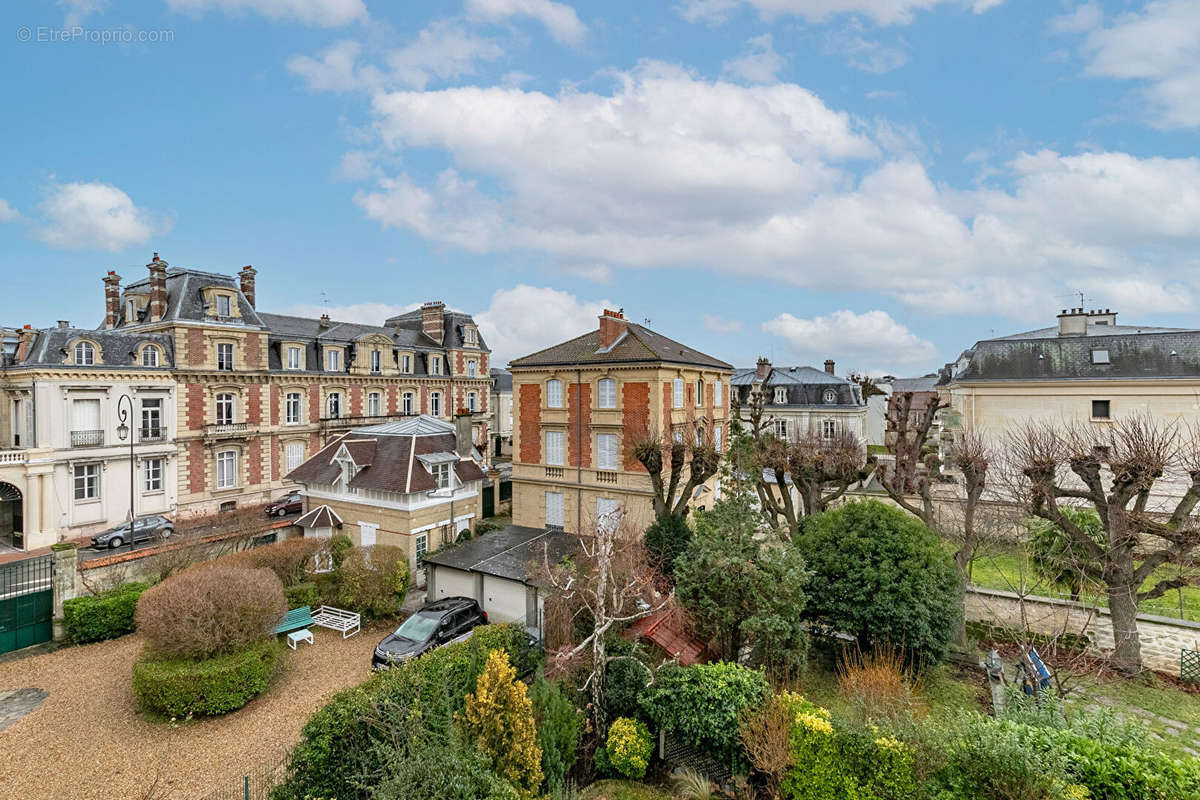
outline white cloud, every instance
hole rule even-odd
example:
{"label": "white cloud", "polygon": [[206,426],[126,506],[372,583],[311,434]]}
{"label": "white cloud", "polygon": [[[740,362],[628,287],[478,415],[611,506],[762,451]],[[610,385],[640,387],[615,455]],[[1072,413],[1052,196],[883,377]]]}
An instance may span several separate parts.
{"label": "white cloud", "polygon": [[772,35],[768,33],[748,40],[746,49],[741,56],[723,62],[723,72],[742,79],[750,83],[772,83],[776,81],[778,72],[783,68],[785,61],[773,48]]}
{"label": "white cloud", "polygon": [[487,309],[473,316],[492,352],[492,363],[497,366],[505,365],[511,360],[579,336],[597,327],[597,318],[605,307],[615,307],[609,300],[591,301],[581,300],[571,293],[550,288],[536,287],[522,284],[495,292]]}
{"label": "white cloud", "polygon": [[357,67],[357,62],[362,46],[354,40],[342,40],[326,48],[317,59],[306,55],[294,55],[286,63],[287,69],[294,74],[304,78],[309,88],[315,91],[349,91],[368,88],[381,82],[382,76],[375,70],[365,73]]}
{"label": "white cloud", "polygon": [[335,171],[335,176],[343,180],[352,181],[361,181],[379,175],[379,170],[368,154],[361,151],[350,151],[343,155]]}
{"label": "white cloud", "polygon": [[722,22],[731,11],[746,4],[757,10],[763,18],[770,20],[784,15],[798,16],[809,22],[824,23],[837,16],[853,14],[867,17],[878,25],[907,24],[912,21],[915,12],[934,8],[939,5],[949,5],[969,8],[975,13],[982,13],[999,4],[1004,0],[683,0],[679,7],[686,20],[693,22],[702,21],[717,23]]}
{"label": "white cloud", "polygon": [[5,200],[0,197],[0,224],[16,221],[20,216],[19,212],[14,208]]}
{"label": "white cloud", "polygon": [[45,223],[36,233],[37,237],[52,247],[63,249],[101,249],[116,252],[133,245],[145,243],[153,234],[165,232],[170,227],[166,222],[157,220],[146,210],[138,208],[127,194],[114,186],[98,182],[53,184],[39,207]]}
{"label": "white cloud", "polygon": [[89,15],[102,13],[107,5],[107,0],[57,0],[57,5],[67,9],[67,14],[64,20],[64,26],[69,27],[81,25]]}
{"label": "white cloud", "polygon": [[1162,128],[1191,128],[1200,126],[1200,4],[1192,0],[1158,0],[1147,4],[1141,13],[1126,13],[1115,18],[1110,26],[1102,28],[1100,12],[1076,10],[1076,18],[1065,23],[1066,29],[1088,33],[1082,50],[1090,60],[1085,71],[1090,75],[1142,82],[1142,95],[1153,114],[1152,123]]}
{"label": "white cloud", "polygon": [[1103,12],[1099,5],[1094,0],[1080,4],[1069,13],[1052,18],[1050,24],[1050,29],[1057,33],[1084,33],[1099,27],[1103,18]]}
{"label": "white cloud", "polygon": [[816,363],[827,358],[867,365],[865,369],[876,370],[889,367],[934,366],[938,355],[933,343],[919,337],[884,311],[874,310],[859,314],[849,310],[839,310],[827,315],[805,320],[785,312],[761,325],[763,332],[783,339],[792,354]]}
{"label": "white cloud", "polygon": [[743,326],[740,321],[729,319],[718,315],[708,314],[703,314],[702,319],[705,329],[719,333],[735,333],[741,331]]}
{"label": "white cloud", "polygon": [[337,27],[367,19],[367,9],[362,0],[166,0],[168,8],[172,11],[193,14],[201,14],[211,10],[215,10],[234,15],[254,13],[271,20],[294,20],[304,24],[322,27]]}
{"label": "white cloud", "polygon": [[574,9],[567,4],[550,0],[467,0],[466,7],[469,17],[494,22],[502,21],[514,16],[525,16],[535,19],[545,26],[553,38],[561,43],[571,45],[579,44],[586,35],[587,28],[579,19]]}
{"label": "white cloud", "polygon": [[571,276],[603,284],[607,284],[612,283],[614,277],[613,270],[606,264],[593,264],[591,265],[569,265],[564,268],[564,271]]}
{"label": "white cloud", "polygon": [[908,60],[908,52],[901,46],[885,44],[879,41],[865,38],[857,31],[857,25],[848,30],[840,31],[830,34],[827,41],[825,51],[827,55],[835,55],[844,58],[851,67],[873,74],[883,74],[903,66]]}

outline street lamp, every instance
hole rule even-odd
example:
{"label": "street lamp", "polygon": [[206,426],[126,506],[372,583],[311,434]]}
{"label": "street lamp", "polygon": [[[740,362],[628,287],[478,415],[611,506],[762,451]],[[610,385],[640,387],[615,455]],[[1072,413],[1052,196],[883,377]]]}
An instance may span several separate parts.
{"label": "street lamp", "polygon": [[135,511],[134,503],[135,485],[134,437],[130,425],[133,407],[132,400],[128,394],[123,394],[118,401],[118,415],[119,425],[117,431],[119,439],[123,442],[128,438],[129,442],[129,467],[130,471],[129,492],[129,514],[130,518],[129,541],[129,546],[131,553],[134,548],[134,533]]}

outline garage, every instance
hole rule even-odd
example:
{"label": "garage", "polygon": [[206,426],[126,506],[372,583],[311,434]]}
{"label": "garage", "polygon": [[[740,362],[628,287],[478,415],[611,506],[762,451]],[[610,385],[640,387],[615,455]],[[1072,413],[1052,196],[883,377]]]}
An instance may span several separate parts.
{"label": "garage", "polygon": [[[476,579],[473,573],[449,567],[437,567],[436,577],[427,588],[433,589],[428,596],[429,601],[454,596],[476,597],[475,585]],[[427,563],[427,569],[433,570],[435,568]]]}
{"label": "garage", "polygon": [[526,625],[527,609],[526,605],[527,589],[525,584],[493,576],[488,575],[484,577],[484,608],[488,613],[491,620],[499,622],[520,622]]}

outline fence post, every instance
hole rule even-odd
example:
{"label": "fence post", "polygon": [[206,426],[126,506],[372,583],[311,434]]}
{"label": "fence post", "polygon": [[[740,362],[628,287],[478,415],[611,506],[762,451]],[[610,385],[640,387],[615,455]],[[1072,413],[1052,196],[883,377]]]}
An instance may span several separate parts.
{"label": "fence post", "polygon": [[245,800],[250,800],[250,777],[248,774],[244,776],[244,796]]}
{"label": "fence post", "polygon": [[53,562],[53,575],[52,579],[53,595],[53,641],[62,641],[66,635],[63,619],[63,601],[76,597],[78,576],[77,567],[77,545],[73,542],[61,542],[51,546]]}

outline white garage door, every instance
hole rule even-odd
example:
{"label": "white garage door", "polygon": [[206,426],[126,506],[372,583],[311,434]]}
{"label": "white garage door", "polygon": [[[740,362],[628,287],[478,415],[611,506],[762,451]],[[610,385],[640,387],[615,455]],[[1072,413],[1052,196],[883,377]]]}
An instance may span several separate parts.
{"label": "white garage door", "polygon": [[524,622],[526,614],[526,587],[521,583],[491,576],[484,576],[484,596],[483,609],[488,612],[490,622],[510,622],[515,621]]}
{"label": "white garage door", "polygon": [[474,598],[475,577],[472,573],[442,566],[436,566],[435,585],[436,597],[431,600],[454,596],[462,596]]}

